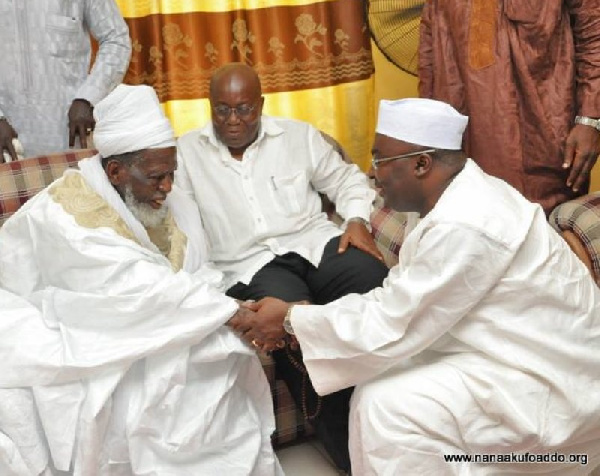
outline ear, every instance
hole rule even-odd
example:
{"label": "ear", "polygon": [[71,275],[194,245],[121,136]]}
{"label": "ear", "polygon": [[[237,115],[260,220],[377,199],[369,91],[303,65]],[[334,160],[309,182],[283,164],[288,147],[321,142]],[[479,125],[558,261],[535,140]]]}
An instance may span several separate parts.
{"label": "ear", "polygon": [[432,157],[428,154],[422,154],[417,157],[415,164],[415,177],[421,178],[427,175],[430,171],[433,165],[433,161]]}
{"label": "ear", "polygon": [[264,100],[265,100],[264,96],[261,96],[259,103],[259,109],[262,116],[262,111],[264,104]]}
{"label": "ear", "polygon": [[127,167],[124,164],[117,160],[109,160],[106,165],[105,170],[107,177],[113,186],[118,188],[125,184],[129,176]]}

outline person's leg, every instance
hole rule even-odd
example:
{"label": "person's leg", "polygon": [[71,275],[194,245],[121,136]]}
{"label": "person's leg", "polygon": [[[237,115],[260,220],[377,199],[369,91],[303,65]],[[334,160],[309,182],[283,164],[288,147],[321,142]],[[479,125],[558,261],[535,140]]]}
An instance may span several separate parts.
{"label": "person's leg", "polygon": [[[307,275],[307,282],[315,299],[315,304],[325,304],[350,293],[365,293],[376,287],[380,286],[388,271],[387,267],[377,259],[353,247],[348,248],[344,253],[338,255],[339,237],[331,240],[325,248],[321,262],[318,268],[311,267]],[[348,451],[348,418],[351,398],[353,387],[320,398],[309,384],[305,389],[305,399],[311,402],[315,401],[315,406],[320,405],[320,411],[311,421],[325,448],[339,467],[346,470],[350,470],[350,459]],[[303,361],[299,351],[296,355],[296,360]]]}
{"label": "person's leg", "polygon": [[[350,421],[350,449],[353,472],[362,475],[394,475],[398,474],[487,476],[492,475],[523,475],[584,476],[598,463],[600,452],[596,441],[572,431],[575,427],[570,419],[578,417],[576,411],[560,420],[548,416],[549,391],[547,382],[525,372],[507,367],[477,355],[458,355],[454,354],[427,364],[408,364],[402,369],[393,369],[356,388],[351,402]],[[520,460],[498,461],[498,455],[513,455],[585,454],[589,459],[587,468],[579,463]],[[455,461],[478,454],[481,462]],[[553,421],[556,428],[548,429],[548,421]],[[456,455],[452,462],[449,455]]]}
{"label": "person's leg", "polygon": [[[284,380],[295,403],[306,419],[313,427],[318,438],[336,465],[342,470],[350,471],[350,460],[348,452],[348,425],[349,402],[352,389],[345,390],[322,398],[317,395],[313,388],[302,360],[302,353],[287,348],[271,353],[276,365],[276,375]],[[315,269],[308,261],[296,254],[291,253],[276,258],[266,265],[256,274],[248,285],[238,283],[228,290],[226,294],[241,300],[258,300],[267,296],[276,297],[288,302],[304,300],[314,302],[314,299],[305,281],[307,272]]]}
{"label": "person's leg", "polygon": [[462,442],[465,429],[461,422],[473,422],[472,416],[482,413],[464,385],[456,368],[450,365],[438,364],[418,366],[403,370],[391,371],[357,388],[352,398],[350,417],[350,438],[349,442],[353,471],[360,475],[399,474],[449,475],[470,474],[481,474],[464,462],[446,463],[443,454],[465,454],[466,450]]}
{"label": "person's leg", "polygon": [[[349,400],[351,391],[320,399],[313,388],[302,361],[301,353],[288,348],[272,352],[276,367],[276,375],[284,381],[296,405],[302,412],[305,418],[313,427],[318,438],[336,465],[347,472],[350,466],[347,448],[348,435],[347,420],[349,409]],[[311,264],[297,254],[289,254],[274,259],[259,271],[248,285],[239,282],[227,291],[229,296],[243,300],[258,300],[267,296],[276,297],[288,302],[307,300],[312,302],[313,298],[303,278]],[[312,418],[316,415],[332,415],[327,418]]]}
{"label": "person's leg", "polygon": [[315,299],[315,304],[326,304],[350,293],[358,293],[362,294],[382,285],[382,283],[389,271],[385,264],[369,254],[351,246],[343,253],[338,253],[340,236],[329,241],[325,248],[318,268],[313,268],[308,272],[307,283]]}
{"label": "person's leg", "polygon": [[267,296],[274,297],[289,302],[305,300],[312,302],[313,298],[305,281],[305,276],[310,264],[300,256],[294,253],[289,253],[282,256],[278,256],[261,268],[247,285],[239,282],[230,288],[226,294],[231,297],[242,300],[259,300]]}

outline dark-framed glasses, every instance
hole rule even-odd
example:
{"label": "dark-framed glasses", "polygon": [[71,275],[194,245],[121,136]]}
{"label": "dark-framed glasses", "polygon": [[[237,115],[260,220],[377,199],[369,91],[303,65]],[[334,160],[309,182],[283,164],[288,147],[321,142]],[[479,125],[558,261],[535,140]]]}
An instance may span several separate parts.
{"label": "dark-framed glasses", "polygon": [[233,111],[235,111],[235,113],[238,118],[245,119],[251,116],[251,115],[256,109],[257,105],[242,104],[237,106],[231,107],[224,104],[220,104],[212,108],[214,112],[219,119],[223,120],[228,119]]}
{"label": "dark-framed glasses", "polygon": [[438,151],[435,149],[428,149],[424,150],[400,155],[396,156],[380,158],[374,155],[372,159],[372,169],[377,170],[380,164],[390,162],[396,160],[412,157],[424,154],[432,154]]}

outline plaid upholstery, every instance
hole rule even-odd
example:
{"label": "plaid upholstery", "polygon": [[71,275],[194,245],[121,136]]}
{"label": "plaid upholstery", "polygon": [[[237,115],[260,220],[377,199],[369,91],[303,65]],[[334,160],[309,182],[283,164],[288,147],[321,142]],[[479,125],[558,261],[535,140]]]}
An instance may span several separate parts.
{"label": "plaid upholstery", "polygon": [[272,437],[273,445],[277,447],[290,443],[301,437],[307,436],[313,433],[312,429],[308,423],[306,423],[301,412],[296,406],[283,380],[276,378],[275,364],[272,358],[263,354],[258,354],[262,365],[270,385],[275,412],[276,426],[276,430]]}
{"label": "plaid upholstery", "polygon": [[376,243],[384,258],[385,263],[390,268],[398,263],[398,256],[403,239],[407,220],[406,214],[381,206],[375,206],[370,218],[372,229],[372,233]]}
{"label": "plaid upholstery", "polygon": [[52,182],[61,176],[67,168],[76,166],[78,160],[95,154],[95,150],[88,150],[84,149],[49,155],[36,157],[23,160],[0,164],[0,226],[29,199]]}
{"label": "plaid upholstery", "polygon": [[296,406],[283,380],[276,380],[271,386],[272,393],[274,401],[276,424],[276,430],[272,437],[273,447],[278,447],[309,435],[314,434],[310,424],[306,422],[301,412]]}
{"label": "plaid upholstery", "polygon": [[592,263],[594,276],[600,276],[600,192],[595,192],[564,203],[556,207],[552,212],[549,218],[550,224],[558,231],[571,231],[576,235],[583,245]]}

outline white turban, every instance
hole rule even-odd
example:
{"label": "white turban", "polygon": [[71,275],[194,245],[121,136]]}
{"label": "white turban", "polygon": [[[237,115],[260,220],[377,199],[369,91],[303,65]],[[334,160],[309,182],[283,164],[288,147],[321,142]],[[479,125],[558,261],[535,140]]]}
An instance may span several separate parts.
{"label": "white turban", "polygon": [[440,149],[455,150],[461,149],[462,137],[468,122],[468,117],[461,114],[451,106],[443,102],[429,99],[412,98],[393,101],[387,100],[380,101],[378,120],[376,132],[408,143]]}
{"label": "white turban", "polygon": [[169,121],[164,115],[153,87],[142,85],[137,86],[119,85],[107,96],[94,107],[94,116],[96,123],[93,138],[94,145],[102,157],[107,157],[139,150],[161,148],[175,146],[175,136]]}

